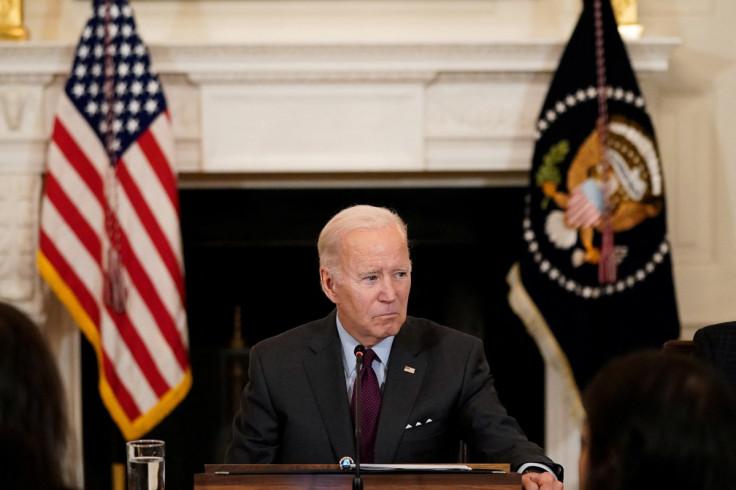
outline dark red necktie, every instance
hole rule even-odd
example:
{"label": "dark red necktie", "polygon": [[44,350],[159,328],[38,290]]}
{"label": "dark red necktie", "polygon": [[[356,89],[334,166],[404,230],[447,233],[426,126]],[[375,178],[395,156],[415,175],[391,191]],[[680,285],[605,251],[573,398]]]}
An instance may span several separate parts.
{"label": "dark red necktie", "polygon": [[[373,360],[380,360],[372,349],[368,349],[365,353],[360,375],[361,377],[361,438],[360,459],[361,463],[374,463],[374,452],[377,424],[381,401],[381,393],[376,374],[372,367]],[[351,412],[354,420],[355,415],[355,383],[351,403]]]}

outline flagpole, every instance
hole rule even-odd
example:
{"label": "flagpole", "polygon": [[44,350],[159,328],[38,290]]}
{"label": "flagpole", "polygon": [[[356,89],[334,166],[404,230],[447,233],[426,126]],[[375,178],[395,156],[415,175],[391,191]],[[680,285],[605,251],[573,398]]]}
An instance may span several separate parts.
{"label": "flagpole", "polygon": [[23,41],[29,39],[29,33],[23,24],[23,0],[0,0],[0,40],[12,40]]}

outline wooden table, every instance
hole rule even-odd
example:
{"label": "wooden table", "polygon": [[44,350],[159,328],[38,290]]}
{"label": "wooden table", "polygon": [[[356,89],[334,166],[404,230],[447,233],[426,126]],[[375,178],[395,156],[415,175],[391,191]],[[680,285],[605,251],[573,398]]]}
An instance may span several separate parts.
{"label": "wooden table", "polygon": [[[340,470],[334,465],[296,465],[273,464],[269,465],[205,465],[205,473],[194,475],[194,490],[252,490],[259,489],[276,490],[299,489],[352,489],[353,479],[353,472],[349,470]],[[468,464],[474,471],[430,471],[404,470],[396,472],[392,471],[360,471],[364,489],[394,490],[411,488],[434,489],[462,489],[521,490],[521,476],[516,473],[509,473],[509,464]]]}

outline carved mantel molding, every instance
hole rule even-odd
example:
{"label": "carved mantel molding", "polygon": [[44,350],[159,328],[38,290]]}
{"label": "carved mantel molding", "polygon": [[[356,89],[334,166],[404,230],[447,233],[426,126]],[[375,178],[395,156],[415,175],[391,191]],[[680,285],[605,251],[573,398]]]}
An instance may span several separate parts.
{"label": "carved mantel molding", "polygon": [[[566,43],[558,40],[531,40],[527,41],[503,41],[481,44],[474,43],[454,44],[283,44],[185,43],[149,44],[154,64],[160,73],[191,74],[194,78],[208,74],[225,74],[270,71],[285,73],[305,71],[312,72],[325,72],[334,71],[366,73],[377,70],[395,72],[425,70],[433,72],[553,72]],[[26,42],[0,44],[0,74],[68,74],[75,46],[64,42]],[[681,43],[677,37],[657,37],[629,41],[627,46],[632,63],[638,72],[666,71],[673,51]]]}
{"label": "carved mantel molding", "polygon": [[[205,173],[320,173],[341,171],[462,172],[514,172],[526,170],[531,146],[531,129],[548,82],[564,47],[563,41],[539,41],[468,44],[322,44],[318,45],[188,44],[150,44],[154,66],[163,78],[177,137],[177,166],[190,182],[193,175]],[[70,69],[75,47],[68,43],[29,43],[0,43],[0,172],[24,170],[36,174],[43,172],[45,148],[59,91]],[[629,42],[629,52],[636,70],[641,74],[667,71],[671,54],[680,42],[673,38],[653,38]],[[240,125],[247,131],[249,115],[258,117],[273,114],[272,127],[284,127],[276,148],[271,136],[257,132],[237,145],[218,140],[218,135]],[[362,146],[356,139],[358,131],[365,133],[366,125],[385,117],[397,119]],[[343,149],[330,149],[331,138],[310,125],[312,121],[325,127],[338,126],[346,128]],[[304,135],[326,146],[326,150],[305,152],[300,140],[309,120],[311,134]],[[373,153],[369,145],[383,143],[385,137],[398,134],[405,139],[382,152]],[[461,157],[450,163],[457,144],[469,141]],[[296,118],[287,115],[286,99],[291,101]],[[327,110],[315,111],[321,105]]]}

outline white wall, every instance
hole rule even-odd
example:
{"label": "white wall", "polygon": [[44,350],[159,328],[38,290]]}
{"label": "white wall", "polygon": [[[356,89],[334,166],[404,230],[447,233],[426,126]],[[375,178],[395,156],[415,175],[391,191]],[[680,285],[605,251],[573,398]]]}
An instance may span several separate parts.
{"label": "white wall", "polygon": [[[261,1],[239,0],[132,0],[137,20],[147,42],[165,41],[244,42],[341,42],[354,41],[377,42],[477,42],[496,39],[517,39],[531,36],[553,38],[566,35],[576,19],[579,4],[577,0],[424,0],[355,0],[291,1],[271,0]],[[34,40],[74,40],[89,8],[87,0],[26,0],[26,23]]]}

